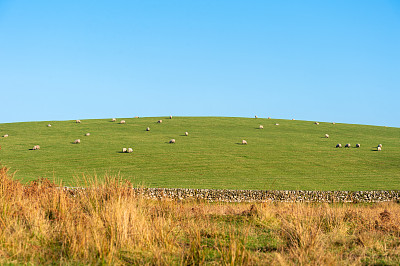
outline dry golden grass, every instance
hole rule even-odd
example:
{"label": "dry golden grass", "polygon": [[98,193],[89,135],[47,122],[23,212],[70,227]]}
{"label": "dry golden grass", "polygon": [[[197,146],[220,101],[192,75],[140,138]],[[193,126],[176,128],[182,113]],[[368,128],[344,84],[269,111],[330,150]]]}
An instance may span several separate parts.
{"label": "dry golden grass", "polygon": [[400,264],[400,206],[395,203],[369,204],[340,204],[268,203],[250,204],[214,203],[187,201],[159,201],[146,199],[133,195],[130,184],[117,178],[105,178],[105,183],[89,182],[87,190],[76,194],[60,188],[47,180],[41,180],[24,185],[14,180],[5,168],[1,168],[0,176],[0,263],[31,264],[104,264],[195,265],[199,264],[248,265],[278,264],[283,265],[327,265]]}

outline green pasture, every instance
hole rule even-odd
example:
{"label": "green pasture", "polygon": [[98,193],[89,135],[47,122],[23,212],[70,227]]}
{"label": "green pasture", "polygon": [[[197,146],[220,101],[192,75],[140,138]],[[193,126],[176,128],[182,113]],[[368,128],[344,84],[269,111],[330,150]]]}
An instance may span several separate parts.
{"label": "green pasture", "polygon": [[[400,128],[396,128],[346,124],[321,123],[317,126],[313,122],[258,118],[200,117],[150,117],[148,118],[118,118],[116,123],[110,119],[84,120],[79,125],[73,121],[50,121],[0,124],[0,135],[9,134],[8,138],[0,137],[0,163],[16,172],[15,177],[25,182],[43,177],[62,182],[66,185],[84,185],[82,176],[103,178],[105,174],[118,175],[134,183],[149,187],[221,188],[234,189],[291,189],[314,190],[379,190],[400,189]],[[352,143],[352,148],[335,148],[336,143]],[[133,153],[121,153],[123,147],[133,148]],[[376,151],[377,144],[383,144],[383,151]],[[35,145],[40,145],[41,150],[30,150]],[[73,144],[74,139],[81,139],[81,144]],[[177,140],[175,144],[167,143],[173,138]],[[249,145],[240,145],[244,138]],[[126,120],[126,124],[118,124],[121,119]],[[362,148],[354,148],[356,143],[360,143]],[[324,138],[324,134],[329,134],[331,138]],[[156,123],[160,119],[164,121],[160,124]],[[263,125],[265,129],[259,129],[259,125]],[[183,134],[189,131],[189,137]],[[91,136],[83,136],[89,132]],[[50,123],[53,127],[46,127]],[[148,133],[146,127],[151,129]]]}

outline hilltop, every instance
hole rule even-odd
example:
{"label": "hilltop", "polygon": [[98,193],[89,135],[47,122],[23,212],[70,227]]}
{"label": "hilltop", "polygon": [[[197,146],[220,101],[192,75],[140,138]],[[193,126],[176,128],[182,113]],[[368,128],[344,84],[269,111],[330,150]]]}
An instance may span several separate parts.
{"label": "hilltop", "polygon": [[[320,122],[318,126],[312,121],[306,121],[258,118],[202,117],[148,117],[144,118],[117,118],[116,122],[106,119],[82,120],[81,124],[74,121],[48,121],[0,124],[0,135],[9,134],[8,138],[0,138],[0,163],[16,172],[15,177],[25,182],[42,177],[61,181],[66,185],[76,185],[77,180],[84,175],[103,177],[104,174],[119,175],[135,184],[153,187],[218,188],[241,189],[292,189],[315,190],[355,190],[400,189],[400,129],[384,127]],[[337,143],[352,143],[352,148],[335,148]],[[133,149],[133,153],[121,153],[123,147]],[[383,144],[383,151],[376,151],[377,144]],[[30,150],[36,145],[40,145],[41,150]],[[81,144],[73,144],[75,139],[81,139]],[[169,144],[170,139],[176,139],[176,144]],[[356,143],[361,143],[361,148],[354,148]],[[243,139],[247,141],[247,145],[241,145]],[[120,120],[125,120],[127,124],[120,124]],[[329,134],[329,138],[324,138],[325,134]],[[157,123],[161,118],[163,123]]]}

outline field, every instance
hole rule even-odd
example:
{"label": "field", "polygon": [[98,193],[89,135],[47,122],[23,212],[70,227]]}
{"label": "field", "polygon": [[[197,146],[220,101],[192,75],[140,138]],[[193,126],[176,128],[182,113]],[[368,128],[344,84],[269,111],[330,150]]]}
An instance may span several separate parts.
{"label": "field", "polygon": [[133,196],[130,184],[119,179],[106,176],[104,183],[90,182],[86,190],[75,194],[57,187],[46,179],[24,185],[16,181],[2,167],[0,176],[0,264],[40,265],[44,264],[71,265],[235,265],[400,265],[400,207],[399,203],[361,204],[246,203],[237,204],[184,201],[156,201]]}
{"label": "field", "polygon": [[[24,183],[41,177],[45,177],[67,185],[86,185],[83,176],[97,176],[100,180],[105,174],[121,176],[135,184],[151,187],[219,188],[236,189],[263,189],[340,190],[379,190],[400,189],[400,129],[396,128],[320,122],[319,126],[310,121],[299,121],[257,118],[199,117],[151,117],[147,118],[118,118],[114,123],[111,119],[91,120],[83,120],[79,125],[74,121],[49,121],[0,124],[0,135],[9,134],[8,138],[0,138],[0,163],[16,172],[15,177]],[[351,143],[353,148],[335,149],[336,143]],[[133,153],[121,153],[123,147],[133,148]],[[383,151],[376,151],[376,145],[383,144]],[[41,150],[30,150],[35,145],[40,145]],[[81,139],[81,144],[73,144],[74,139]],[[175,144],[167,143],[173,138],[177,140]],[[244,138],[249,145],[240,145]],[[126,124],[118,124],[121,119],[126,120]],[[362,148],[354,148],[356,143],[360,143]],[[185,131],[189,132],[189,136],[184,136]],[[156,123],[160,119],[164,121],[160,124]],[[259,125],[263,125],[265,129],[259,129]],[[329,134],[330,138],[325,138],[324,134]],[[91,136],[83,136],[89,132]]]}

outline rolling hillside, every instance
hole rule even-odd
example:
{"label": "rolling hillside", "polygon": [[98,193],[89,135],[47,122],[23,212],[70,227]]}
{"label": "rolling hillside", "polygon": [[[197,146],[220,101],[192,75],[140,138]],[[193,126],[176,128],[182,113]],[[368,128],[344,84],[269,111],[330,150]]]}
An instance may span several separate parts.
{"label": "rolling hillside", "polygon": [[[6,134],[10,136],[0,138],[0,163],[16,172],[15,178],[28,181],[42,177],[61,181],[66,185],[84,185],[82,175],[103,177],[104,174],[119,175],[133,183],[151,187],[221,188],[238,189],[291,189],[314,190],[353,190],[400,189],[400,129],[372,126],[324,123],[317,125],[313,122],[258,118],[198,117],[151,117],[147,118],[119,118],[113,123],[111,119],[91,120],[84,120],[79,124],[74,121],[50,121],[0,124],[0,137]],[[336,143],[352,143],[352,148],[335,149]],[[133,149],[133,153],[121,153],[123,147]],[[376,145],[383,144],[383,151],[376,151]],[[40,145],[41,150],[31,150],[34,145]],[[81,144],[73,144],[74,139],[81,139]],[[170,139],[176,139],[176,144],[168,144]],[[354,148],[356,143],[361,143],[361,148]],[[249,145],[240,144],[244,138]],[[125,120],[127,124],[119,124],[120,120]],[[160,124],[156,122],[160,119],[164,121]],[[325,138],[324,134],[329,134],[330,138]],[[263,125],[264,129],[259,129],[259,125]],[[187,131],[189,136],[183,135]]]}

